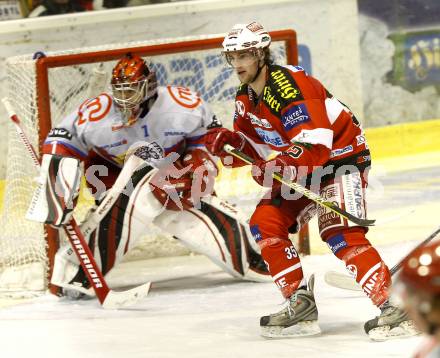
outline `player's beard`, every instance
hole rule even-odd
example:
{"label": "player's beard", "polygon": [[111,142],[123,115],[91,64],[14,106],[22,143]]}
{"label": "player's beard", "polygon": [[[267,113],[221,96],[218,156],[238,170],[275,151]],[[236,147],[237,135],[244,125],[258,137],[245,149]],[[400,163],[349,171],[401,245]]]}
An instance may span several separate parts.
{"label": "player's beard", "polygon": [[248,68],[241,70],[237,70],[237,75],[239,79],[242,84],[249,84],[253,82],[254,81],[258,71],[258,66],[257,64],[253,66],[249,66]]}

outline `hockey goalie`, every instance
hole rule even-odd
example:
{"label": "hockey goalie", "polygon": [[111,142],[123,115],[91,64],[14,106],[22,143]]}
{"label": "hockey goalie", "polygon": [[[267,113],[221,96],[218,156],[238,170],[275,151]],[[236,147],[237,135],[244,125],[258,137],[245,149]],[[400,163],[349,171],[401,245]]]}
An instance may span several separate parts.
{"label": "hockey goalie", "polygon": [[[158,87],[155,75],[143,58],[128,53],[114,67],[109,92],[84,101],[77,110],[65,117],[48,135],[44,143],[39,187],[34,196],[26,217],[59,228],[69,220],[77,201],[82,174],[95,198],[95,206],[80,226],[97,263],[105,276],[136,244],[136,240],[147,233],[146,225],[152,223],[178,239],[183,244],[195,252],[205,255],[225,271],[239,279],[261,281],[270,277],[246,223],[238,219],[237,211],[214,195],[213,186],[217,172],[215,160],[204,148],[204,137],[208,129],[221,125],[203,100],[188,88],[174,86]],[[51,283],[63,288],[63,292],[70,296],[93,295],[90,284],[71,247],[68,243],[57,251]],[[99,205],[122,173],[125,156],[139,143],[148,143],[155,151],[156,165],[143,165],[131,171],[129,183],[110,207]],[[99,222],[93,221],[97,215],[102,217]]]}

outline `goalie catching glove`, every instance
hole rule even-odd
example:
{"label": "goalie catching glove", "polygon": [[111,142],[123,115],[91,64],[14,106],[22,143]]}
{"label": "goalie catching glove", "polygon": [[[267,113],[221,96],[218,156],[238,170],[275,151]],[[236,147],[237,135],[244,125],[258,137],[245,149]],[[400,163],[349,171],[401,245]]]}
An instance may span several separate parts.
{"label": "goalie catching glove", "polygon": [[201,198],[212,194],[216,175],[218,171],[217,167],[210,157],[208,153],[200,149],[196,149],[185,154],[182,159],[176,161],[170,165],[164,168],[160,168],[150,181],[150,186],[154,195],[162,204],[166,209],[176,211],[190,208],[198,205]]}

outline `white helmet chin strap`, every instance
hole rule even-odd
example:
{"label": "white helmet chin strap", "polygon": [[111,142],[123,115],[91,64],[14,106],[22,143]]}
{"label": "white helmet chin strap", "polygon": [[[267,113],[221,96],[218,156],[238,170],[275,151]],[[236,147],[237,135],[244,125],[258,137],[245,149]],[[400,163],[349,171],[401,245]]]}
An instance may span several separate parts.
{"label": "white helmet chin strap", "polygon": [[[255,81],[257,79],[261,72],[263,68],[266,64],[264,63],[264,54],[262,58],[261,56],[261,52],[258,57],[258,67],[257,71],[255,75],[251,81],[251,83]],[[263,61],[263,63],[264,64],[260,65],[262,61]]]}

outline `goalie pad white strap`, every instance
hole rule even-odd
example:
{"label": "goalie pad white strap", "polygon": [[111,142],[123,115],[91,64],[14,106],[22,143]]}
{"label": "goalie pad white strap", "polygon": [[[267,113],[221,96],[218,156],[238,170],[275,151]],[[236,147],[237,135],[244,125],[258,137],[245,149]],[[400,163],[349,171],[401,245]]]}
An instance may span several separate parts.
{"label": "goalie pad white strap", "polygon": [[27,219],[43,223],[51,224],[55,226],[59,226],[67,222],[74,208],[74,201],[78,195],[80,186],[80,180],[82,172],[80,166],[80,161],[76,158],[57,156],[59,155],[44,154],[42,160],[40,175],[38,179],[38,185],[35,191],[29,208],[26,215]]}

